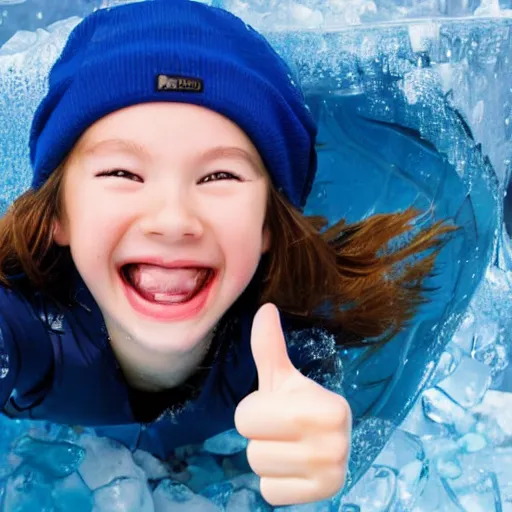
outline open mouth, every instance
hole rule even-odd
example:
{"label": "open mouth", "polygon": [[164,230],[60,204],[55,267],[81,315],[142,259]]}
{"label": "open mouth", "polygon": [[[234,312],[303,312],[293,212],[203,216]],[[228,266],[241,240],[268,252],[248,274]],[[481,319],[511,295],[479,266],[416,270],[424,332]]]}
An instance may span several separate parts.
{"label": "open mouth", "polygon": [[198,267],[167,268],[149,264],[130,263],[123,266],[120,271],[123,281],[140,297],[146,301],[156,305],[169,306],[183,305],[193,300],[208,288],[215,275],[214,268]]}

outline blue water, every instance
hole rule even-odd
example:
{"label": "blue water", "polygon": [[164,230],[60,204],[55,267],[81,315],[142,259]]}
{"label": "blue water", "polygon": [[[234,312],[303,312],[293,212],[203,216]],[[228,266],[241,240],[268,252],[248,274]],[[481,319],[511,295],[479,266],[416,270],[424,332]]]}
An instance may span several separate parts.
{"label": "blue water", "polygon": [[[415,206],[425,212],[421,225],[447,218],[461,228],[441,253],[428,304],[424,306],[408,329],[382,349],[349,350],[339,354],[345,365],[343,387],[356,419],[347,496],[308,510],[380,511],[389,510],[449,510],[502,511],[511,501],[512,433],[507,427],[512,379],[509,374],[512,258],[503,219],[511,225],[508,201],[503,199],[509,180],[512,120],[511,19],[504,14],[510,3],[493,4],[502,9],[499,16],[484,2],[386,2],[360,2],[358,10],[336,11],[337,25],[328,29],[316,27],[322,3],[303,1],[310,12],[306,21],[290,3],[274,15],[287,30],[275,30],[265,13],[271,2],[254,2],[250,20],[260,22],[265,33],[290,64],[304,88],[311,109],[319,123],[319,173],[306,211],[321,213],[333,221],[341,216],[352,222],[373,214]],[[232,432],[188,454],[188,470],[173,472],[141,453],[134,455],[106,441],[52,425],[32,425],[31,437],[21,437],[29,430],[27,425],[1,419],[0,450],[0,494],[3,510],[56,510],[117,510],[155,510],[178,509],[178,501],[188,509],[267,510],[243,461],[243,442]],[[44,75],[76,20],[15,38],[0,51],[0,158],[4,208],[27,184],[30,173],[25,146],[29,118],[44,90]],[[71,15],[83,16],[101,2],[56,2],[33,0],[17,5],[5,5],[0,44],[20,29],[32,30]],[[464,18],[478,9],[483,15],[488,7],[489,17]],[[357,11],[361,25],[346,25]],[[117,470],[104,465],[106,459],[119,461]],[[408,15],[419,19],[414,22],[400,20]],[[306,30],[297,25],[307,22],[314,25]],[[235,13],[242,4],[229,2]],[[435,22],[425,20],[435,14]]]}

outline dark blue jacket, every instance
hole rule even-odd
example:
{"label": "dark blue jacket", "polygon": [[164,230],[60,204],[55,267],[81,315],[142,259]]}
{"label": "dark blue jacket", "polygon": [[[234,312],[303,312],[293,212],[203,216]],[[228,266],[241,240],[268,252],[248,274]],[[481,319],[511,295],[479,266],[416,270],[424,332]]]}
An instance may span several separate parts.
{"label": "dark blue jacket", "polygon": [[[236,327],[217,336],[214,356],[211,365],[194,396],[182,405],[165,407],[154,421],[144,422],[134,412],[136,401],[120,370],[108,340],[106,329],[100,310],[82,282],[76,288],[75,300],[69,305],[63,306],[39,293],[23,294],[0,286],[0,405],[5,415],[14,418],[41,419],[59,423],[94,427],[98,433],[117,439],[132,449],[142,448],[164,459],[175,447],[201,442],[210,437],[234,427],[234,414],[237,404],[248,394],[257,388],[257,374],[250,347],[250,332],[254,310],[244,310],[237,316]],[[291,359],[295,365],[317,381],[326,382],[324,370],[329,372],[334,388],[341,384],[341,370],[333,339],[322,330],[285,330]]]}

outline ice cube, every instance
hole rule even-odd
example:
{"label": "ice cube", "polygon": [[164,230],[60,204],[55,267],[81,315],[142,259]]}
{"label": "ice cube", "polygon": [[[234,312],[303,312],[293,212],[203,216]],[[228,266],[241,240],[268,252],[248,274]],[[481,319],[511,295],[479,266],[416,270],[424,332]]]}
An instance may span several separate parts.
{"label": "ice cube", "polygon": [[14,453],[23,459],[25,463],[36,469],[50,479],[56,479],[63,478],[75,472],[85,457],[85,450],[79,446],[68,442],[46,441],[35,439],[29,436],[24,436],[17,441],[13,449]]}
{"label": "ice cube", "polygon": [[170,478],[162,481],[154,491],[153,496],[155,512],[219,512],[220,508],[203,496],[196,494],[184,484],[173,482]]}
{"label": "ice cube", "polygon": [[117,479],[130,478],[145,482],[146,478],[144,472],[135,462],[130,451],[125,447],[116,441],[106,438],[85,435],[80,438],[79,443],[86,451],[85,457],[81,465],[78,470],[86,485],[93,491],[102,486],[106,486]]}
{"label": "ice cube", "polygon": [[437,384],[437,387],[442,390],[453,400],[461,406],[465,408],[470,408],[480,403],[492,382],[491,371],[490,367],[468,356],[463,356],[460,361],[455,371],[447,378]]}
{"label": "ice cube", "polygon": [[3,499],[3,506],[2,511],[7,512],[28,512],[44,510],[52,510],[53,505],[52,492],[52,486],[44,477],[41,473],[26,465],[22,465],[16,471],[6,482]]}
{"label": "ice cube", "polygon": [[343,502],[357,504],[364,512],[384,512],[391,509],[396,504],[397,490],[397,480],[395,471],[391,468],[383,466],[372,466],[357,484],[343,498]]}
{"label": "ice cube", "polygon": [[428,460],[434,460],[441,457],[446,458],[450,458],[459,452],[459,446],[457,442],[449,437],[429,436],[424,436],[422,441],[426,456]]}
{"label": "ice cube", "polygon": [[226,512],[240,512],[244,511],[257,512],[271,512],[273,509],[259,494],[250,489],[239,489],[232,494],[226,506]]}
{"label": "ice cube", "polygon": [[468,453],[476,452],[485,449],[487,445],[487,440],[483,436],[476,433],[468,433],[457,441],[457,443],[461,451]]}
{"label": "ice cube", "polygon": [[[505,436],[504,442],[508,438],[508,444],[512,444],[512,393],[496,391],[491,390],[486,395],[482,403],[472,409],[472,413],[479,416],[494,419]],[[485,430],[483,433],[485,436]]]}
{"label": "ice cube", "polygon": [[429,472],[428,478],[423,493],[418,498],[411,509],[404,509],[404,511],[419,512],[433,511],[444,512],[462,512],[456,496],[446,483],[439,475],[433,466]]}
{"label": "ice cube", "polygon": [[235,489],[243,488],[247,488],[259,492],[260,488],[260,480],[259,476],[254,473],[245,473],[247,474],[240,475],[236,477],[231,479],[230,482]]}
{"label": "ice cube", "polygon": [[434,422],[425,415],[421,399],[416,401],[416,402],[407,416],[400,426],[400,429],[420,437],[424,436],[433,435],[441,436],[446,435],[448,430],[447,427],[440,423]]}
{"label": "ice cube", "polygon": [[217,506],[224,511],[228,502],[234,491],[235,487],[232,483],[228,482],[221,482],[219,483],[212,484],[201,491],[200,495],[206,498]]}
{"label": "ice cube", "polygon": [[170,468],[160,460],[144,450],[136,450],[133,454],[133,460],[145,473],[146,478],[149,480],[157,480],[167,478],[170,476]]}
{"label": "ice cube", "polygon": [[397,486],[398,497],[402,506],[407,510],[411,509],[413,504],[423,491],[427,482],[429,466],[427,461],[414,460],[402,467],[399,472]]}
{"label": "ice cube", "polygon": [[213,454],[226,455],[232,455],[246,449],[248,443],[247,439],[242,436],[234,429],[227,431],[219,434],[205,441],[203,447],[206,451]]}
{"label": "ice cube", "polygon": [[151,493],[146,482],[142,479],[129,477],[120,477],[115,479],[105,486],[100,487],[95,490],[93,495],[94,501],[94,512],[154,512],[155,509]]}
{"label": "ice cube", "polygon": [[462,468],[459,461],[455,458],[451,459],[446,459],[442,457],[436,461],[436,467],[438,472],[441,477],[448,479],[455,479],[459,477],[462,473]]}
{"label": "ice cube", "polygon": [[223,481],[225,479],[223,470],[212,456],[208,454],[204,454],[200,455],[194,456],[187,460],[188,463],[187,470],[191,475],[191,479],[187,482],[187,486],[195,492],[199,492],[204,488],[209,485]]}
{"label": "ice cube", "polygon": [[482,479],[482,474],[495,474],[498,481],[501,495],[503,503],[509,502],[512,503],[512,481],[510,477],[510,468],[512,468],[512,449],[510,446],[501,448],[489,448],[473,453],[461,453],[460,459],[464,472],[459,481],[452,482],[454,487],[461,486],[459,487],[475,488]]}
{"label": "ice cube", "polygon": [[454,343],[450,343],[446,348],[445,352],[441,355],[432,379],[432,384],[435,385],[450,376],[457,368],[463,356],[461,348]]}
{"label": "ice cube", "polygon": [[477,482],[473,482],[469,485],[461,484],[459,480],[451,481],[450,486],[456,495],[462,509],[467,512],[502,512],[500,492],[498,481],[494,473],[480,473],[479,478]]}
{"label": "ice cube", "polygon": [[361,512],[361,510],[359,506],[354,504],[344,504],[340,510],[340,512]]}
{"label": "ice cube", "polygon": [[375,461],[375,464],[385,466],[396,468],[400,468],[416,460],[421,462],[425,460],[425,455],[422,443],[418,437],[411,434],[400,429],[396,429],[386,446]]}
{"label": "ice cube", "polygon": [[463,317],[462,321],[448,346],[450,350],[454,350],[458,347],[467,354],[471,354],[473,350],[475,334],[477,327],[477,320],[476,315],[472,308],[470,307]]}
{"label": "ice cube", "polygon": [[475,418],[470,413],[450,399],[444,392],[437,388],[430,388],[422,395],[422,403],[425,415],[433,421],[444,424],[462,434],[469,432],[476,423]]}
{"label": "ice cube", "polygon": [[58,512],[72,511],[75,512],[91,512],[93,505],[93,498],[91,492],[77,473],[74,473],[69,476],[56,482],[52,491],[52,496]]}

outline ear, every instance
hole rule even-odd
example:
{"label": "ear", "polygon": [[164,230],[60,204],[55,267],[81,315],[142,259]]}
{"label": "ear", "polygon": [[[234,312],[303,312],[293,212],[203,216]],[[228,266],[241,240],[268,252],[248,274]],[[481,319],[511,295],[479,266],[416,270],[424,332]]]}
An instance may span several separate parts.
{"label": "ear", "polygon": [[67,246],[70,244],[69,235],[67,227],[67,223],[66,223],[61,220],[55,219],[53,226],[53,238],[55,243],[60,246]]}
{"label": "ear", "polygon": [[269,251],[269,250],[271,246],[271,235],[270,230],[266,222],[263,228],[262,239],[262,246],[261,253],[264,254]]}

